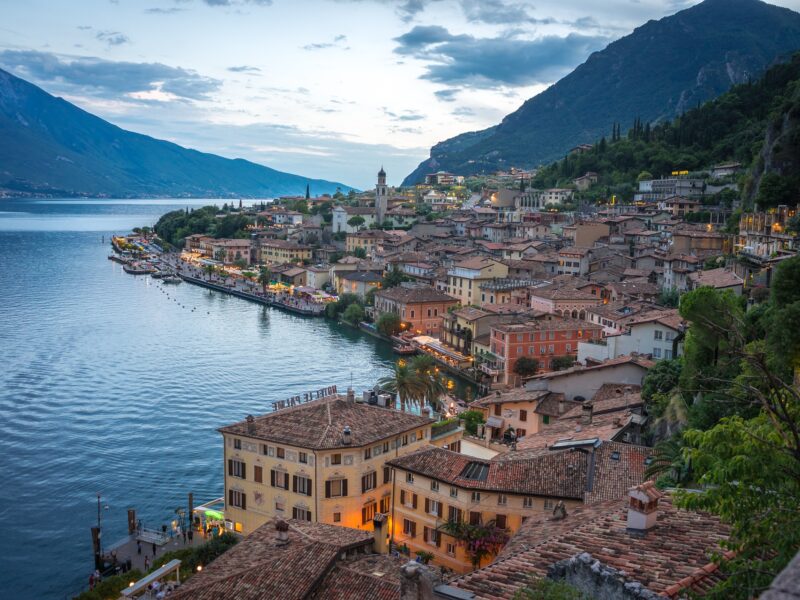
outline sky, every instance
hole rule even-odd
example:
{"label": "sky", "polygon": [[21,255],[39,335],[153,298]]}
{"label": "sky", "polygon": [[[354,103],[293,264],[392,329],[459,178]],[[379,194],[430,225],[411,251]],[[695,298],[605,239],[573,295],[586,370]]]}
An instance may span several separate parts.
{"label": "sky", "polygon": [[[390,184],[397,184],[426,157],[432,144],[458,134],[491,126],[604,47],[650,19],[658,19],[697,3],[690,0],[295,0],[0,0],[0,67],[124,128],[227,157],[240,157],[281,170],[338,181],[364,189],[374,185],[377,170],[384,165]],[[778,4],[800,11],[800,0],[779,0]]]}

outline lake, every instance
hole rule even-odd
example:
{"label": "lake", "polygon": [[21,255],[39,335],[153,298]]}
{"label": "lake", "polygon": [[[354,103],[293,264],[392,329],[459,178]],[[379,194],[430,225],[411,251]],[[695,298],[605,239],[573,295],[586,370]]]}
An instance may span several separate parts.
{"label": "lake", "polygon": [[109,235],[154,223],[161,214],[174,209],[210,203],[196,200],[0,200],[0,469],[4,477],[0,493],[0,554],[3,558],[3,597],[18,600],[63,599],[84,587],[93,568],[90,528],[97,520],[97,493],[101,493],[104,546],[126,535],[126,508],[135,507],[147,526],[167,522],[192,491],[197,504],[223,495],[222,439],[216,427],[270,410],[270,402],[336,383],[341,391],[352,382],[357,392],[371,386],[391,369],[393,358],[388,345],[352,329],[323,320],[297,316],[187,284],[167,288],[148,278],[125,275],[120,265],[107,260]]}

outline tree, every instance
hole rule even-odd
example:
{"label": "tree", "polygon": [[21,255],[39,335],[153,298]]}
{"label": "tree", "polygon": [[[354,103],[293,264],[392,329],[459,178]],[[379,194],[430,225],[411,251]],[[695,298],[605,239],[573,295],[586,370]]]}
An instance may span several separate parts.
{"label": "tree", "polygon": [[513,370],[513,372],[523,378],[535,375],[539,369],[539,361],[532,357],[523,356],[516,360]]}
{"label": "tree", "polygon": [[575,357],[570,355],[566,355],[564,356],[560,356],[554,357],[551,361],[551,369],[554,371],[560,371],[572,367],[575,363]]}
{"label": "tree", "polygon": [[659,293],[658,304],[666,307],[673,308],[677,307],[679,303],[679,299],[680,295],[677,289],[673,287],[667,290],[662,290],[660,294]]}
{"label": "tree", "polygon": [[440,398],[446,391],[446,387],[442,380],[441,376],[433,358],[427,354],[421,354],[416,356],[411,360],[410,365],[424,386],[424,398],[434,410],[441,412],[441,408]]}
{"label": "tree", "polygon": [[364,259],[368,256],[364,247],[359,246],[354,249],[352,253],[355,257]]}
{"label": "tree", "polygon": [[400,270],[396,264],[393,264],[390,270],[385,273],[382,282],[382,288],[386,289],[397,286],[404,282],[409,281],[409,278]]}
{"label": "tree", "polygon": [[262,286],[262,290],[265,296],[267,287],[270,283],[272,275],[270,270],[268,266],[262,266],[259,271],[258,279],[258,283]]}
{"label": "tree", "polygon": [[644,170],[646,171],[641,171],[637,177],[637,182],[645,181],[654,179],[653,178],[652,172]]}
{"label": "tree", "polygon": [[359,303],[353,303],[347,307],[343,314],[343,320],[352,325],[356,325],[365,319],[365,314],[363,309]]}
{"label": "tree", "polygon": [[477,569],[483,559],[497,554],[507,542],[509,538],[507,530],[497,527],[494,519],[484,524],[473,525],[467,522],[449,521],[440,526],[441,530],[455,538],[458,544],[464,547],[474,569]]}
{"label": "tree", "polygon": [[379,386],[390,393],[397,395],[400,402],[401,410],[405,411],[408,403],[417,405],[424,396],[426,389],[424,382],[420,380],[415,371],[404,361],[401,360],[396,363],[394,372],[391,376],[383,377],[378,382]]}
{"label": "tree", "polygon": [[310,198],[310,184],[308,184],[307,183],[305,196],[306,200],[309,200]]}
{"label": "tree", "polygon": [[642,384],[641,397],[645,404],[650,403],[656,393],[668,393],[678,386],[679,381],[682,368],[682,364],[680,360],[663,360],[656,362],[655,366],[649,369],[643,380]]}
{"label": "tree", "polygon": [[793,188],[792,182],[790,178],[782,176],[773,172],[764,174],[760,182],[756,201],[760,210],[764,210],[775,207],[782,204],[791,204],[796,192]]}
{"label": "tree", "polygon": [[482,411],[473,409],[465,411],[459,414],[459,418],[464,421],[466,431],[471,435],[476,436],[478,432],[478,425],[484,423],[484,416]]}
{"label": "tree", "polygon": [[364,225],[365,221],[364,217],[359,215],[355,215],[348,220],[347,223],[350,226],[357,229]]}
{"label": "tree", "polygon": [[660,441],[654,448],[651,454],[651,462],[645,470],[644,476],[647,480],[659,477],[665,477],[667,481],[661,482],[671,486],[680,485],[685,486],[691,482],[691,460],[687,457],[680,439],[677,435],[670,439]]}
{"label": "tree", "polygon": [[398,334],[402,329],[402,325],[400,317],[394,313],[382,313],[376,322],[376,329],[383,335],[390,337]]}

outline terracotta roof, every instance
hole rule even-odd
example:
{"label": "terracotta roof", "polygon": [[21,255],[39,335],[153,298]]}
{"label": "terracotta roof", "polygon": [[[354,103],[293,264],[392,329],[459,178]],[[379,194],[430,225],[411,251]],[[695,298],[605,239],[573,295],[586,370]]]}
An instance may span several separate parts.
{"label": "terracotta roof", "polygon": [[724,268],[713,269],[705,271],[697,271],[689,274],[688,277],[696,286],[710,286],[716,288],[724,288],[742,285],[743,279],[734,273],[733,271],[723,267]]}
{"label": "terracotta roof", "polygon": [[667,495],[659,501],[657,525],[644,536],[634,536],[627,532],[627,510],[620,500],[575,510],[560,522],[529,518],[522,526],[511,543],[516,552],[505,551],[490,565],[451,581],[449,585],[472,592],[480,599],[512,599],[517,590],[528,584],[531,576],[544,578],[550,565],[586,551],[604,564],[624,572],[631,578],[655,593],[677,595],[676,584],[695,585],[697,572],[708,567],[712,552],[719,551],[719,543],[727,538],[729,529],[715,517],[701,512],[679,510],[673,505],[671,496]]}
{"label": "terracotta roof", "polygon": [[532,391],[522,387],[502,392],[497,391],[474,401],[470,403],[470,407],[477,407],[481,408],[496,404],[500,404],[520,402],[536,402],[548,396],[550,392],[546,390],[538,390]]}
{"label": "terracotta roof", "polygon": [[400,583],[399,576],[400,568],[406,563],[407,559],[385,555],[373,555],[338,561],[333,569],[314,593],[312,598],[323,600],[351,600],[355,598],[360,598],[373,600],[397,600],[400,596]]}
{"label": "terracotta roof", "polygon": [[492,259],[480,257],[475,257],[456,263],[454,267],[475,270],[480,270],[493,264],[499,262]]}
{"label": "terracotta roof", "polygon": [[204,567],[203,571],[195,575],[169,597],[178,600],[219,600],[230,598],[241,600],[270,600],[278,597],[289,600],[306,598],[317,586],[342,551],[353,548],[369,546],[373,538],[371,532],[323,524],[288,520],[288,544],[279,544],[275,527],[277,519],[272,519],[257,529],[241,542]]}
{"label": "terracotta roof", "polygon": [[457,299],[445,293],[428,286],[404,287],[403,285],[381,290],[376,293],[376,297],[386,298],[398,302],[406,304],[413,303],[440,302],[457,303]]}
{"label": "terracotta roof", "polygon": [[[613,396],[598,400],[593,400],[593,415],[598,415],[616,412],[625,411],[641,408],[643,405],[640,392],[625,394],[618,396]],[[570,419],[580,417],[582,413],[582,407],[579,405],[564,413],[561,418]]]}
{"label": "terracotta roof", "polygon": [[610,359],[599,364],[590,366],[578,366],[560,371],[551,372],[538,375],[533,379],[551,379],[570,376],[572,374],[608,368],[624,364],[634,364],[642,367],[648,369],[654,366],[655,362],[640,355],[625,355]]}
{"label": "terracotta roof", "polygon": [[338,277],[345,280],[361,282],[378,282],[382,281],[382,276],[378,273],[374,271],[345,271],[337,274]]}
{"label": "terracotta roof", "polygon": [[[348,401],[342,395],[313,401],[293,407],[286,408],[255,418],[252,431],[248,431],[248,423],[244,421],[220,428],[220,432],[312,449],[324,449],[358,447],[371,444],[392,436],[431,424],[431,419],[404,412]],[[344,445],[341,433],[347,425],[351,430],[351,445]]]}
{"label": "terracotta roof", "polygon": [[632,415],[628,410],[622,413],[618,412],[600,415],[593,415],[591,423],[585,424],[573,418],[560,418],[543,427],[538,433],[527,435],[518,442],[517,446],[519,450],[545,451],[558,443],[571,443],[590,440],[613,441],[623,432]]}

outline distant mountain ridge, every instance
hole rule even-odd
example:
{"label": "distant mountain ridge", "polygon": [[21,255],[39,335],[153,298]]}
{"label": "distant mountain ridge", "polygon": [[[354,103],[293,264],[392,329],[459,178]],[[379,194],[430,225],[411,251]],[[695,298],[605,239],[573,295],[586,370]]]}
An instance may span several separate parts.
{"label": "distant mountain ridge", "polygon": [[309,184],[314,194],[333,193],[340,187],[344,193],[352,188],[343,184],[286,173],[242,159],[230,159],[182,147],[176,144],[125,130],[89,113],[62,99],[53,96],[36,86],[0,69],[0,192],[40,195],[136,197],[147,196],[198,197],[257,197],[266,198],[284,195],[304,194]]}
{"label": "distant mountain ridge", "polygon": [[528,100],[499,124],[482,131],[465,133],[437,144],[432,148],[430,158],[422,162],[402,183],[408,185],[421,181],[427,173],[444,170],[467,175],[516,166],[530,168],[561,158],[570,148],[582,143],[592,143],[611,132],[613,122],[621,123],[624,132],[637,116],[645,122],[658,122],[672,118],[725,92],[733,85],[758,77],[766,68],[800,48],[800,14],[756,0],[706,0],[698,5],[657,21],[652,20],[588,58],[586,62],[543,92]]}

